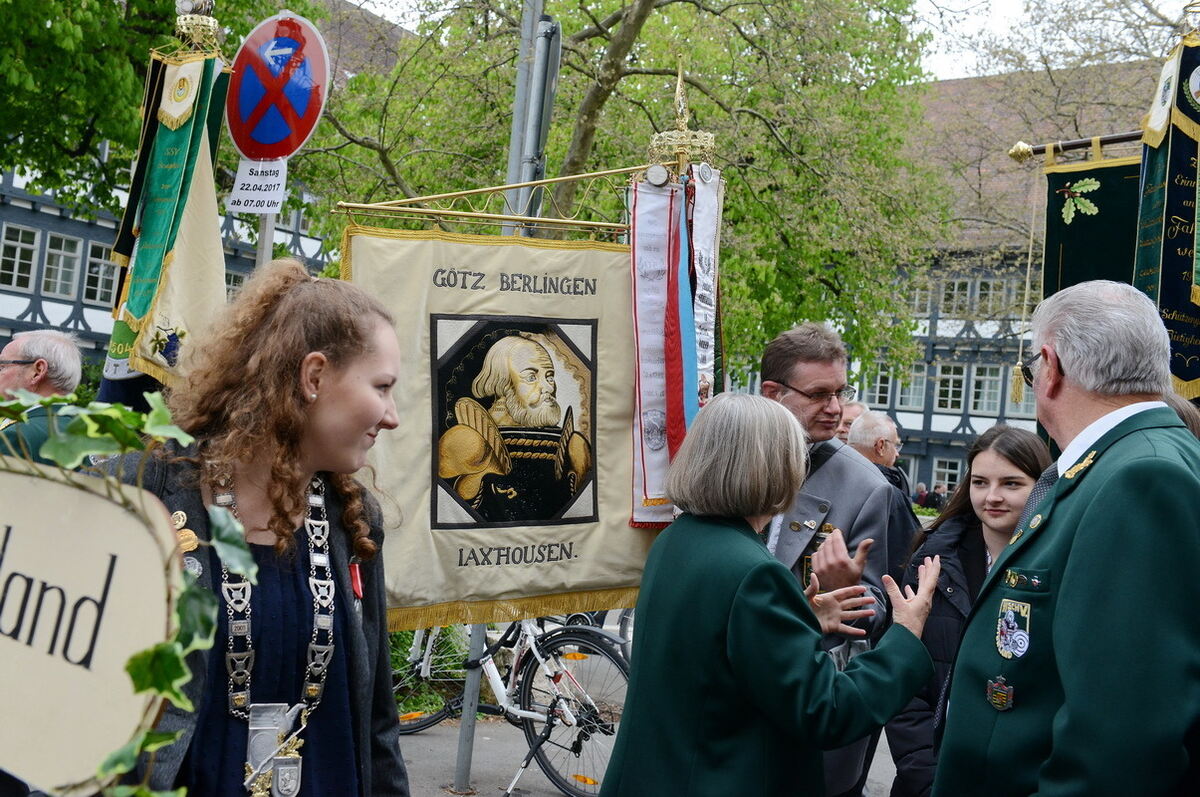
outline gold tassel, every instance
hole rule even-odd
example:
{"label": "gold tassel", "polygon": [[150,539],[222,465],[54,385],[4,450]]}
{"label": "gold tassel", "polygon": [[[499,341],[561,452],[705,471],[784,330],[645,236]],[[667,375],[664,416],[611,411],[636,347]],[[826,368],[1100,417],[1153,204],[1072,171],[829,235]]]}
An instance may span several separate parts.
{"label": "gold tassel", "polygon": [[1013,374],[1011,380],[1010,396],[1012,404],[1019,404],[1023,401],[1024,387],[1024,379],[1022,373],[1023,362],[1019,361],[1017,365],[1013,367]]}

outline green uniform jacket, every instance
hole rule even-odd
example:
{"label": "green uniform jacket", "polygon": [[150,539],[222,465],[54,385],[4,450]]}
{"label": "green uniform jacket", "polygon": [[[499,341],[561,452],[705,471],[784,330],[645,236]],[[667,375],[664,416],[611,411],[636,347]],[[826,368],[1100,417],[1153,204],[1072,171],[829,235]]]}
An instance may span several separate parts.
{"label": "green uniform jacket", "polygon": [[1200,795],[1200,615],[1196,592],[1200,571],[1200,446],[1170,409],[1156,408],[1129,417],[1102,437],[1077,464],[1067,469],[994,565],[974,605],[956,663],[934,794],[946,797],[1035,794],[1039,797],[1129,795]]}
{"label": "green uniform jacket", "polygon": [[884,634],[875,650],[860,655],[840,674],[821,645],[821,630],[792,573],[773,557],[744,520],[684,515],[658,536],[648,557],[638,603],[629,691],[614,750],[600,793],[602,797],[744,797],[823,794],[822,750],[861,738],[896,714],[934,671],[924,647],[908,630],[896,625]]}
{"label": "green uniform jacket", "polygon": [[27,410],[27,420],[9,425],[0,430],[0,435],[3,439],[0,443],[0,455],[23,457],[22,439],[26,448],[35,462],[48,465],[54,464],[51,460],[43,458],[39,455],[40,448],[49,436],[49,415],[45,407],[37,406]]}

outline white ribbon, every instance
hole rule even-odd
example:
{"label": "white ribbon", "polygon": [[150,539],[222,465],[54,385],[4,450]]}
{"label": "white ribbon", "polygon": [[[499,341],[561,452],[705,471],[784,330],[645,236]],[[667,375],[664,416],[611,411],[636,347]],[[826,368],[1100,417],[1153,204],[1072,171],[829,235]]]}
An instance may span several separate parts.
{"label": "white ribbon", "polygon": [[697,389],[701,406],[711,397],[714,383],[715,356],[717,343],[715,339],[717,283],[720,229],[724,185],[719,171],[705,163],[692,167],[693,183],[695,191],[691,230],[691,245],[696,277],[696,290],[693,305],[696,343]]}
{"label": "white ribbon", "polygon": [[681,185],[673,184],[659,187],[646,183],[635,183],[632,189],[632,211],[631,260],[636,348],[636,408],[633,427],[634,443],[633,523],[670,523],[674,508],[665,499],[665,483],[669,460],[666,438],[666,385],[664,343],[664,322],[667,294],[667,259],[672,237],[678,235],[679,203],[682,199]]}

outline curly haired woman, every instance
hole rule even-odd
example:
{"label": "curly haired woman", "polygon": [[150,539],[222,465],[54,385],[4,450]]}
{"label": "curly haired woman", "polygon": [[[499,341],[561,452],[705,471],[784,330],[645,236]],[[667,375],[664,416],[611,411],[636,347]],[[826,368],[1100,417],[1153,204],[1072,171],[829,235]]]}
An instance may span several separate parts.
{"label": "curly haired woman", "polygon": [[[398,719],[391,691],[379,505],[351,475],[362,468],[378,434],[398,424],[392,389],[398,377],[400,354],[390,315],[378,302],[347,282],[312,278],[298,262],[286,260],[258,269],[206,341],[198,342],[186,384],[167,399],[176,423],[197,439],[188,449],[166,448],[149,457],[143,483],[171,510],[183,544],[185,568],[216,595],[220,607],[214,648],[190,656],[194,677],[183,689],[197,708],[193,714],[168,706],[156,729],[183,732],[178,742],[157,752],[149,778],[153,789],[188,787],[190,794],[236,795],[298,779],[301,795],[408,795],[407,776],[398,745]],[[225,570],[211,549],[196,546],[184,529],[209,540],[206,505],[226,506],[241,522],[259,571],[254,586]]]}

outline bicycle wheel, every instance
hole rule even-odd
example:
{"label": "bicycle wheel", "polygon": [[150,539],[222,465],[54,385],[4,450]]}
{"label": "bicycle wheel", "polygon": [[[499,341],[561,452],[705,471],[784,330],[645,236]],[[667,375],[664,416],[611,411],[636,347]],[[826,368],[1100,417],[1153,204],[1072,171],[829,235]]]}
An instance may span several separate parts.
{"label": "bicycle wheel", "polygon": [[393,689],[400,718],[400,733],[405,734],[415,733],[436,724],[460,711],[466,673],[464,662],[468,655],[469,632],[465,625],[397,632],[390,635]]}
{"label": "bicycle wheel", "polygon": [[[520,674],[518,697],[521,709],[547,712],[557,693],[578,722],[573,727],[556,720],[548,740],[535,752],[535,759],[550,781],[562,792],[573,797],[587,797],[598,794],[609,761],[623,709],[628,679],[626,663],[606,638],[586,628],[579,628],[562,634],[542,644],[541,651],[558,677],[556,683],[547,677],[532,654],[527,656]],[[527,741],[534,746],[547,721],[525,719],[523,728]]]}

